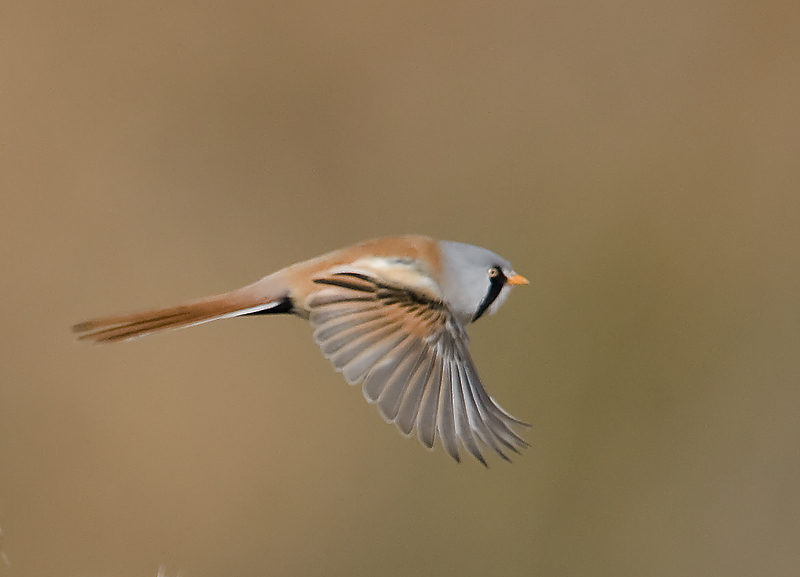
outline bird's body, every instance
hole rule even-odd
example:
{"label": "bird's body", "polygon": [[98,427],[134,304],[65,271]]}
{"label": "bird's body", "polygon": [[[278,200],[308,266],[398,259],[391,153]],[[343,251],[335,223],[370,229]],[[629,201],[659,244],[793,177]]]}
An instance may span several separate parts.
{"label": "bird's body", "polygon": [[477,438],[506,459],[505,449],[516,451],[525,444],[512,427],[522,423],[505,412],[486,394],[468,352],[465,326],[486,312],[494,313],[507,296],[510,285],[528,283],[513,271],[509,263],[491,251],[470,245],[411,235],[370,240],[286,267],[243,288],[174,306],[126,315],[106,317],[77,324],[73,328],[81,341],[106,342],[125,340],[166,329],[185,327],[219,319],[245,315],[291,313],[310,321],[322,351],[351,384],[362,383],[366,399],[377,404],[382,415],[407,435],[416,429],[422,443],[431,448],[437,433],[448,453],[458,461],[458,441],[484,464]]}

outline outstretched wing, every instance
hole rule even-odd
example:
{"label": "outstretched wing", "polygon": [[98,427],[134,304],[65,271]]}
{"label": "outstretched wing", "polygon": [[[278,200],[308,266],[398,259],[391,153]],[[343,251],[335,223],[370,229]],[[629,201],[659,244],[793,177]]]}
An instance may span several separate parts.
{"label": "outstretched wing", "polygon": [[421,442],[432,449],[437,433],[446,451],[459,462],[459,444],[486,466],[478,439],[508,461],[506,450],[517,451],[528,444],[512,429],[516,425],[526,425],[502,409],[486,392],[467,349],[467,336],[462,325],[439,299],[418,291],[390,284],[367,271],[358,269],[335,269],[313,280],[323,286],[306,300],[315,337],[324,354],[351,384],[362,383],[364,396],[376,405],[385,419],[396,424],[403,434],[410,435],[415,429]]}

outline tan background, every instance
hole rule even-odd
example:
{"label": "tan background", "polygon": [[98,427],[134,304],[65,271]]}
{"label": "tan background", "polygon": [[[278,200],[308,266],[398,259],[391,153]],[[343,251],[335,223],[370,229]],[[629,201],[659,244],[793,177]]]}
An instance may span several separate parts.
{"label": "tan background", "polygon": [[[154,576],[161,564],[169,575],[375,575],[718,576],[796,575],[800,556],[800,192],[800,10],[796,2],[378,2],[12,2],[0,8],[0,226],[2,308],[0,358],[0,525],[10,567],[0,566],[0,576]],[[532,446],[512,464],[453,464],[440,448],[429,454],[415,440],[404,440],[321,358],[304,323],[291,317],[235,320],[106,348],[75,344],[67,327],[85,317],[159,305],[237,286],[297,260],[371,236],[411,231],[481,244],[501,253],[534,282],[515,292],[500,314],[471,328],[472,349],[490,391],[509,411],[534,423],[526,435]]]}

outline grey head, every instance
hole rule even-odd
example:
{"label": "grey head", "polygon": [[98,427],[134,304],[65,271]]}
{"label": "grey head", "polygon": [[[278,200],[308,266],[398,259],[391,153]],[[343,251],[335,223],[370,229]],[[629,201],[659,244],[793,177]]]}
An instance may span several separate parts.
{"label": "grey head", "polygon": [[443,267],[442,289],[445,299],[453,312],[462,323],[474,322],[486,312],[493,315],[506,299],[513,285],[526,284],[527,280],[516,273],[508,261],[494,252],[481,247],[453,241],[439,241]]}

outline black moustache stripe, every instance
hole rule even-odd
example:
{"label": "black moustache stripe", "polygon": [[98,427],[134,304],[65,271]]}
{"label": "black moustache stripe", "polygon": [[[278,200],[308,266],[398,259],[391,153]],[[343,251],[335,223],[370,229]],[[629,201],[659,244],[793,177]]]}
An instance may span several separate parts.
{"label": "black moustache stripe", "polygon": [[491,278],[489,291],[473,317],[472,322],[478,320],[497,298],[499,295],[507,279],[502,273],[501,273],[496,276]]}

